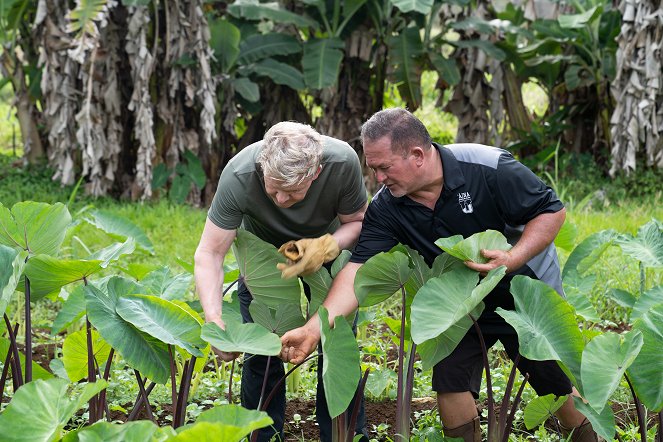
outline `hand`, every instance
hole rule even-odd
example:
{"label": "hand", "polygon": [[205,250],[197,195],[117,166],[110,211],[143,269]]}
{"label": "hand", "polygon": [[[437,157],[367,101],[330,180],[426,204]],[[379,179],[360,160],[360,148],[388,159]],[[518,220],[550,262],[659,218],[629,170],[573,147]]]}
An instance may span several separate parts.
{"label": "hand", "polygon": [[520,266],[514,268],[513,257],[510,251],[506,251],[497,249],[493,250],[488,250],[484,249],[480,251],[482,255],[489,260],[486,264],[482,264],[470,261],[465,261],[466,266],[471,269],[479,272],[484,277],[489,271],[494,269],[503,265],[507,267],[507,272],[515,270]]}
{"label": "hand", "polygon": [[[227,352],[220,350],[213,346],[212,347],[213,352],[225,362],[230,362],[239,357],[240,353],[236,352]],[[221,329],[225,330],[225,325],[224,320],[218,319],[213,321],[211,321],[216,323]]]}
{"label": "hand", "polygon": [[287,263],[281,263],[277,264],[277,268],[282,272],[282,278],[286,279],[301,275],[308,275],[317,271],[323,264],[336,258],[340,252],[338,245],[334,237],[330,234],[326,234],[318,238],[309,239],[307,238],[294,241],[290,241],[284,244],[279,248],[279,252],[288,258]]}
{"label": "hand", "polygon": [[[281,337],[282,347],[280,358],[284,361],[294,364],[298,364],[304,361],[317,347],[320,337],[319,327],[314,328],[308,325],[292,330],[286,333]],[[314,324],[318,324],[318,321],[314,321]]]}

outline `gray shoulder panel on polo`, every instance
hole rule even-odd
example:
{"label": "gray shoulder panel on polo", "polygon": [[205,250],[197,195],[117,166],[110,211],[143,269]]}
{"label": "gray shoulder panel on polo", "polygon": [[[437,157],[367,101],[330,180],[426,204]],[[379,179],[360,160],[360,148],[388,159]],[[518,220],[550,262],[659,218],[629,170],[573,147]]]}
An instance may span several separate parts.
{"label": "gray shoulder panel on polo", "polygon": [[491,146],[473,143],[458,143],[456,144],[448,144],[443,147],[445,147],[452,151],[457,160],[461,162],[465,162],[483,165],[491,168],[496,169],[498,164],[500,155],[508,152],[505,150]]}

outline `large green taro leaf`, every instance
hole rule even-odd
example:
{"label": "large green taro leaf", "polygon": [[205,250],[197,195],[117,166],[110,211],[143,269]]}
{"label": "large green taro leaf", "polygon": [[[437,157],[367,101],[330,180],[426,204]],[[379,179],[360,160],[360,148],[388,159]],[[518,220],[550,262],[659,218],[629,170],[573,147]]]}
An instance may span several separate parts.
{"label": "large green taro leaf", "polygon": [[86,308],[84,286],[80,285],[74,288],[63,303],[52,325],[51,334],[55,335],[63,330],[82,317]]}
{"label": "large green taro leaf", "polygon": [[134,239],[129,238],[122,243],[115,243],[88,256],[85,260],[98,260],[102,261],[100,265],[102,268],[106,268],[113,261],[118,260],[121,256],[130,254],[134,252],[136,244]]}
{"label": "large green taro leaf", "polygon": [[409,257],[412,270],[410,277],[404,286],[409,297],[414,297],[418,291],[431,277],[431,269],[426,263],[423,257],[415,250],[407,246],[403,245],[403,249]]}
{"label": "large green taro leaf", "polygon": [[132,282],[119,277],[114,277],[109,279],[104,292],[91,285],[86,286],[85,291],[88,319],[97,329],[103,338],[126,360],[129,365],[157,383],[165,383],[168,379],[170,371],[170,358],[167,346],[149,335],[141,331],[126,321],[117,313],[116,309],[119,299],[124,296],[135,293],[140,287]]}
{"label": "large green taro leaf", "polygon": [[563,268],[562,277],[565,278],[568,272],[575,270],[579,275],[583,275],[599,258],[612,243],[618,234],[613,230],[604,230],[593,234],[584,239],[570,254]]}
{"label": "large green taro leaf", "polygon": [[331,278],[335,278],[338,273],[342,270],[349,261],[351,257],[352,253],[348,249],[342,250],[338,257],[334,261],[331,268]]}
{"label": "large green taro leaf", "polygon": [[410,277],[412,271],[409,266],[409,261],[408,256],[400,252],[397,251],[388,253],[382,252],[372,257],[361,266],[357,272],[354,283],[355,294],[360,306],[366,307],[377,304],[389,298],[398,290],[405,286]]}
{"label": "large green taro leaf", "polygon": [[80,429],[67,433],[62,440],[64,442],[122,442],[129,441],[160,442],[168,440],[176,435],[175,430],[169,426],[161,428],[151,421],[145,420],[140,421],[122,423],[98,422],[88,427],[84,427]]}
{"label": "large green taro leaf", "polygon": [[574,310],[553,288],[542,282],[522,275],[518,275],[513,278],[511,285],[511,292],[514,298],[516,311],[509,311],[500,308],[496,309],[497,313],[513,326],[518,335],[521,355],[532,360],[557,360],[562,362],[568,369],[577,382],[575,386],[580,387],[580,369],[584,340],[576,322]]}
{"label": "large green taro leaf", "polygon": [[[216,406],[201,413],[194,424],[183,427],[176,440],[190,440],[196,442],[209,439],[209,435],[214,434],[214,440],[233,442],[238,442],[253,431],[273,424],[273,420],[268,416],[266,412],[254,410],[249,410],[238,405],[230,404]],[[213,430],[208,433],[201,431],[206,429]]]}
{"label": "large green taro leaf", "polygon": [[300,307],[293,304],[285,304],[280,306],[275,310],[269,308],[266,304],[254,299],[250,304],[249,309],[252,319],[257,323],[263,326],[270,331],[280,336],[293,329],[303,326],[306,321],[302,314]]}
{"label": "large green taro leaf", "polygon": [[298,278],[283,279],[280,272],[275,265],[280,262],[285,262],[285,258],[279,253],[275,247],[244,230],[238,229],[236,238],[233,245],[233,251],[245,284],[253,296],[273,308],[284,303],[294,303],[299,305],[301,292]]}
{"label": "large green taro leaf", "polygon": [[431,278],[419,291],[412,304],[411,313],[412,335],[413,341],[418,344],[430,339],[435,338],[472,312],[493,289],[504,276],[506,268],[502,266],[490,271],[477,286],[480,274],[467,268],[463,270],[459,269],[453,272],[448,272],[439,277]]}
{"label": "large green taro leaf", "polygon": [[553,393],[545,396],[539,396],[528,402],[524,410],[524,422],[527,429],[530,430],[538,426],[554,415],[554,414],[567,400],[569,396],[556,397]]}
{"label": "large green taro leaf", "polygon": [[106,387],[108,382],[102,380],[86,384],[79,392],[71,394],[69,390],[70,385],[66,380],[55,378],[47,380],[36,380],[22,386],[15,394],[10,403],[0,416],[1,437],[3,441],[22,441],[43,442],[57,441],[61,439],[65,426],[74,415],[87,401]]}
{"label": "large green taro leaf", "polygon": [[632,322],[640,318],[654,306],[660,303],[663,303],[663,285],[659,285],[648,290],[641,295],[635,302],[630,318],[631,322]]}
{"label": "large green taro leaf", "polygon": [[127,219],[103,210],[94,210],[89,212],[85,220],[89,223],[103,231],[115,239],[123,241],[129,238],[133,238],[137,245],[151,254],[154,254],[154,246],[144,232],[136,225]]}
{"label": "large green taro leaf", "polygon": [[19,283],[25,264],[25,260],[27,252],[20,252],[4,245],[0,245],[0,317],[4,314],[14,292]]}
{"label": "large green taro leaf", "polygon": [[616,390],[625,371],[632,363],[640,351],[643,344],[642,332],[633,329],[631,332],[621,335],[609,332],[596,336],[586,345],[582,355],[581,370],[581,375],[584,397],[597,413],[601,413],[612,393]]}
{"label": "large green taro leaf", "polygon": [[643,345],[636,359],[628,369],[627,374],[631,380],[637,395],[649,410],[658,412],[663,409],[663,366],[663,302],[651,308],[633,324],[633,329],[641,331],[643,338]]}
{"label": "large green taro leaf", "polygon": [[209,343],[217,349],[227,352],[244,352],[259,355],[270,356],[274,356],[279,354],[281,350],[281,342],[278,336],[259,324],[255,323],[237,324],[233,324],[224,330],[214,323],[207,323],[202,326],[201,338]]}
{"label": "large green taro leaf", "polygon": [[629,234],[621,234],[616,238],[615,243],[621,247],[622,251],[638,261],[642,262],[644,266],[658,268],[663,267],[663,231],[656,220],[652,220],[639,228],[636,237]]}
{"label": "large green taro leaf", "polygon": [[71,283],[85,280],[91,275],[101,270],[102,260],[62,260],[46,255],[38,255],[28,260],[24,273],[30,279],[31,300],[37,300],[50,293],[57,291],[62,287]]}
{"label": "large green taro leaf", "polygon": [[184,297],[191,282],[192,276],[187,272],[174,275],[166,265],[150,272],[141,279],[141,283],[145,288],[145,294],[154,295],[168,300],[179,299]]}
{"label": "large green taro leaf", "polygon": [[[312,274],[303,277],[304,282],[309,285],[311,298],[308,304],[308,313],[309,317],[314,315],[317,311],[319,307],[324,301],[328,293],[332,283],[332,279],[329,273],[325,267],[321,267],[319,270]],[[294,304],[288,304],[294,307],[298,308],[298,306]]]}
{"label": "large green taro leaf", "polygon": [[194,356],[203,357],[202,349],[207,345],[200,337],[201,326],[196,318],[179,306],[169,301],[155,296],[145,295],[125,295],[117,301],[116,312],[126,321],[145,333],[164,343],[181,347]]}
{"label": "large green taro leaf", "polygon": [[[422,367],[425,371],[429,369],[452,353],[464,336],[473,325],[470,315],[466,315],[450,327],[444,332],[435,338],[426,340],[417,346],[417,351],[422,359]],[[485,306],[482,301],[470,314],[473,318],[479,318]]]}
{"label": "large green taro leaf", "polygon": [[71,221],[71,217],[66,206],[60,203],[52,205],[29,201],[16,203],[10,210],[0,203],[0,243],[10,247],[28,251],[32,255],[37,254],[56,255],[64,239],[67,227]]}
{"label": "large green taro leaf", "polygon": [[[69,380],[76,382],[88,376],[88,360],[87,337],[86,330],[83,329],[70,334],[65,338],[62,349],[63,355],[62,359]],[[106,343],[96,330],[91,330],[91,337],[94,356],[98,367],[103,367],[107,360],[111,350],[110,344]]]}
{"label": "large green taro leaf", "polygon": [[588,321],[597,322],[601,320],[599,315],[590,300],[590,294],[596,280],[596,275],[591,274],[584,276],[580,276],[575,269],[567,273],[563,280],[564,293],[565,293],[568,301],[574,308],[578,314]]}
{"label": "large green taro leaf", "polygon": [[615,421],[614,414],[611,407],[604,407],[601,413],[597,413],[590,405],[585,403],[582,399],[573,395],[573,399],[575,407],[581,413],[589,420],[592,425],[595,432],[606,440],[611,441],[614,439],[615,431]]}
{"label": "large green taro leaf", "polygon": [[451,255],[463,261],[472,261],[478,263],[487,263],[488,259],[481,254],[481,250],[508,250],[512,247],[507,241],[503,234],[494,230],[488,230],[483,232],[477,233],[464,240],[459,234],[448,238],[440,238],[434,243],[450,255]]}
{"label": "large green taro leaf", "polygon": [[434,2],[431,0],[396,0],[392,3],[402,12],[405,13],[414,11],[425,15],[429,14]]}
{"label": "large green taro leaf", "polygon": [[333,419],[345,411],[354,397],[361,376],[360,361],[360,354],[355,337],[350,326],[343,316],[337,316],[334,320],[334,328],[330,329],[328,311],[322,306],[319,311],[321,330],[321,342],[323,354],[323,372],[322,376],[326,394],[326,399],[330,415]]}

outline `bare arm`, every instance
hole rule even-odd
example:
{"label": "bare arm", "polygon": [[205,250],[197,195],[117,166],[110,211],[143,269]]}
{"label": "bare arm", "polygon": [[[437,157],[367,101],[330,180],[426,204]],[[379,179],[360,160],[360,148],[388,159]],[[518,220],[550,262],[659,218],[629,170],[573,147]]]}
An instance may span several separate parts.
{"label": "bare arm", "polygon": [[367,209],[368,203],[367,203],[358,211],[349,215],[337,215],[342,225],[334,232],[333,236],[338,244],[340,249],[349,249],[355,244],[359,236],[366,209]]}
{"label": "bare arm", "polygon": [[[334,318],[341,315],[346,316],[356,310],[358,305],[354,290],[354,282],[356,274],[362,264],[349,263],[338,273],[322,306],[328,309],[330,325],[333,325]],[[283,335],[281,358],[292,363],[300,363],[315,350],[320,339],[320,327],[319,318],[316,313],[304,326],[290,331]]]}
{"label": "bare arm", "polygon": [[553,242],[557,234],[561,228],[565,220],[566,210],[564,209],[553,213],[543,213],[533,219],[526,224],[522,235],[518,242],[512,249],[507,252],[500,250],[483,250],[482,254],[491,260],[485,264],[479,264],[467,261],[466,264],[471,269],[484,273],[502,265],[507,266],[507,273],[517,270],[524,265],[532,258],[544,250],[547,246]]}
{"label": "bare arm", "polygon": [[194,273],[196,288],[207,322],[215,322],[224,328],[221,318],[222,308],[222,295],[224,275],[223,266],[224,259],[236,235],[236,231],[221,229],[207,218],[202,235],[194,256],[195,265]]}

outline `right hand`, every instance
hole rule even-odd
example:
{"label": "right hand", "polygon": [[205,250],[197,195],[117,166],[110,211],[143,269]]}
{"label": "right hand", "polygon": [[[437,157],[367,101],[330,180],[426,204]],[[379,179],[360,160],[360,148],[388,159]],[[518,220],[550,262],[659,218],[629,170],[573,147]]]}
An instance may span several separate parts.
{"label": "right hand", "polygon": [[[240,353],[236,352],[227,352],[220,350],[213,346],[212,347],[213,352],[225,362],[230,362],[239,357]],[[219,319],[210,322],[215,322],[221,329],[225,330],[225,324],[223,320]]]}
{"label": "right hand", "polygon": [[282,347],[280,358],[284,361],[294,364],[298,364],[304,361],[317,347],[320,337],[319,327],[310,327],[309,324],[292,330],[286,333],[281,337]]}

